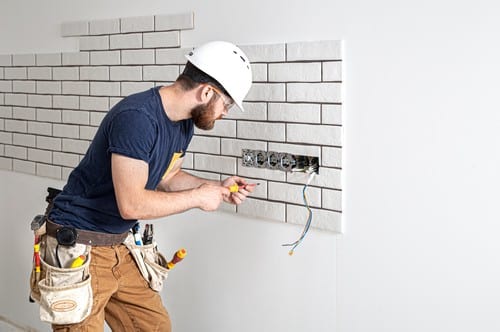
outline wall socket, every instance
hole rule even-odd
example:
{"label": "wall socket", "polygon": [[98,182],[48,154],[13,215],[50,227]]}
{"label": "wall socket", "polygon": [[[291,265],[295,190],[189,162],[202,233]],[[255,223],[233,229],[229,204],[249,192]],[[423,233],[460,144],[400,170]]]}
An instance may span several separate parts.
{"label": "wall socket", "polygon": [[269,151],[244,149],[242,151],[242,165],[248,167],[266,168],[276,170],[281,170],[287,172],[299,172],[310,173],[314,172],[319,175],[319,158],[310,156],[298,155],[288,153]]}

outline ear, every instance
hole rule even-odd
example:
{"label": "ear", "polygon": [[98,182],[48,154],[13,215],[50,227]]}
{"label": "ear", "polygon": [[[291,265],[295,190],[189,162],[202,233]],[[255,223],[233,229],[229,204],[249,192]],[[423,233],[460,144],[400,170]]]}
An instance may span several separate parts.
{"label": "ear", "polygon": [[199,86],[198,93],[198,97],[200,102],[203,103],[207,103],[212,97],[214,93],[213,89],[207,84],[202,84]]}

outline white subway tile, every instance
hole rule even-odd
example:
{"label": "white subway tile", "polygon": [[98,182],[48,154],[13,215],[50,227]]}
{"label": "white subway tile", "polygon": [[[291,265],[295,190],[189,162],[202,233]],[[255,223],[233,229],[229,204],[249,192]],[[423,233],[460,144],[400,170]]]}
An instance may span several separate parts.
{"label": "white subway tile", "polygon": [[277,102],[281,101],[285,101],[285,83],[254,83],[245,99],[247,101],[273,101]]}
{"label": "white subway tile", "polygon": [[0,81],[0,92],[12,92],[13,90],[13,82],[11,81]]}
{"label": "white subway tile", "polygon": [[229,119],[237,119],[263,121],[267,120],[267,103],[263,102],[243,102],[244,112],[236,108],[231,109],[227,117]]}
{"label": "white subway tile", "polygon": [[110,79],[110,71],[109,67],[105,67],[102,66],[98,67],[80,67],[80,80],[102,81],[106,81]]}
{"label": "white subway tile", "polygon": [[341,148],[331,147],[322,147],[322,157],[320,161],[321,166],[340,168],[342,167],[342,150]]}
{"label": "white subway tile", "polygon": [[194,29],[194,14],[191,12],[188,13],[184,13],[172,15],[155,15],[155,31],[181,30]]}
{"label": "white subway tile", "polygon": [[26,133],[27,131],[27,122],[22,120],[5,119],[5,130],[8,131],[13,132],[17,132]]}
{"label": "white subway tile", "polygon": [[142,79],[142,67],[140,66],[118,66],[114,67],[110,67],[110,80],[113,81],[141,81]]}
{"label": "white subway tile", "polygon": [[175,81],[179,75],[179,66],[170,65],[172,66],[143,66],[143,79],[146,81]]}
{"label": "white subway tile", "polygon": [[324,62],[323,65],[323,81],[342,81],[342,62],[340,61],[336,61],[334,62]]}
{"label": "white subway tile", "polygon": [[52,125],[51,123],[41,122],[35,122],[29,121],[28,124],[28,133],[33,134],[43,135],[50,136],[52,135]]}
{"label": "white subway tile", "polygon": [[120,20],[118,19],[103,19],[101,20],[93,20],[89,22],[89,35],[93,35],[115,34],[120,32]]}
{"label": "white subway tile", "polygon": [[267,150],[267,143],[262,141],[247,140],[231,139],[223,138],[221,144],[221,153],[224,155],[240,157],[242,156],[242,149],[263,150]]}
{"label": "white subway tile", "polygon": [[245,54],[248,58],[251,63],[266,62],[281,62],[285,61],[285,44],[266,44],[262,45],[241,45],[240,48]]}
{"label": "white subway tile", "polygon": [[77,96],[56,95],[53,96],[53,108],[70,109],[79,109],[79,97]]}
{"label": "white subway tile", "polygon": [[122,100],[125,98],[121,97],[110,97],[109,100],[109,106],[110,110],[112,108]]}
{"label": "white subway tile", "polygon": [[35,110],[34,108],[18,107],[13,107],[13,118],[27,120],[35,120],[36,117]]}
{"label": "white subway tile", "polygon": [[90,63],[90,56],[89,52],[65,52],[67,53],[62,53],[62,65],[65,66],[80,66],[89,65]]}
{"label": "white subway tile", "polygon": [[268,65],[266,64],[256,63],[258,64],[252,64],[252,81],[255,82],[267,82],[268,80],[268,71],[267,69]]}
{"label": "white subway tile", "polygon": [[13,168],[13,159],[9,158],[1,157],[0,155],[0,169],[11,171]]}
{"label": "white subway tile", "polygon": [[342,191],[336,190],[323,189],[322,192],[322,208],[338,211],[342,211]]}
{"label": "white subway tile", "polygon": [[287,101],[295,102],[299,102],[338,103],[342,102],[341,97],[341,83],[287,83]]}
{"label": "white subway tile", "polygon": [[61,167],[62,171],[62,175],[61,179],[67,181],[69,177],[69,176],[73,170],[73,168],[63,167]]}
{"label": "white subway tile", "polygon": [[196,170],[210,171],[218,173],[231,174],[236,174],[236,158],[232,157],[219,156],[215,156],[203,154],[194,154],[194,163]]}
{"label": "white subway tile", "polygon": [[321,123],[321,114],[320,105],[316,104],[302,104],[280,103],[269,103],[268,119],[271,121],[293,122],[308,123]]}
{"label": "white subway tile", "polygon": [[[322,210],[313,208],[312,210],[313,214],[312,215],[311,228],[319,229],[337,233],[342,233],[342,214],[338,212],[332,211]],[[302,206],[288,204],[287,207],[287,223],[294,224],[303,225],[307,222],[308,214],[308,210]]]}
{"label": "white subway tile", "polygon": [[188,151],[193,152],[197,152],[213,154],[220,154],[220,137],[211,137],[195,135],[192,139],[189,145]]}
{"label": "white subway tile", "polygon": [[27,79],[27,68],[25,67],[7,67],[5,68],[4,69],[4,75],[5,79]]}
{"label": "white subway tile", "polygon": [[143,48],[157,48],[180,47],[180,33],[177,31],[170,31],[166,32],[159,32],[143,33]]}
{"label": "white subway tile", "polygon": [[78,154],[74,154],[61,152],[53,152],[53,163],[56,165],[60,166],[75,167],[78,165],[79,161],[79,156]]}
{"label": "white subway tile", "polygon": [[141,48],[143,47],[142,34],[138,33],[136,34],[126,34],[114,35],[110,36],[110,49],[134,49]]}
{"label": "white subway tile", "polygon": [[4,95],[5,103],[6,105],[23,106],[27,106],[27,95],[25,94],[11,94],[7,93],[5,94]]}
{"label": "white subway tile", "polygon": [[109,97],[87,97],[81,96],[80,99],[80,110],[101,111],[108,111],[109,109]]}
{"label": "white subway tile", "polygon": [[32,107],[36,107],[51,108],[52,106],[52,95],[28,95],[28,106]]}
{"label": "white subway tile", "polygon": [[121,56],[122,64],[126,65],[129,64],[136,65],[140,65],[155,64],[155,51],[151,49],[140,50],[125,50],[121,51]]}
{"label": "white subway tile", "polygon": [[120,96],[120,82],[90,82],[90,94],[94,96]]}
{"label": "white subway tile", "polygon": [[135,17],[121,18],[121,32],[124,33],[136,32],[153,31],[154,29],[154,16],[142,16],[140,17]]}
{"label": "white subway tile", "polygon": [[[34,81],[12,81],[12,92],[19,93],[35,93],[36,90]],[[7,92],[9,91],[4,91]]]}
{"label": "white subway tile", "polygon": [[36,84],[36,93],[41,94],[60,94],[62,89],[61,88],[61,82],[59,81],[37,81]]}
{"label": "white subway tile", "polygon": [[[5,119],[1,119],[0,117],[0,131],[6,130],[5,129]],[[0,155],[2,155],[1,149],[3,148],[3,145],[0,145]]]}
{"label": "white subway tile", "polygon": [[277,143],[269,142],[268,150],[281,153],[288,153],[296,155],[304,155],[314,157],[320,157],[321,153],[321,146],[305,145],[291,144]]}
{"label": "white subway tile", "polygon": [[47,150],[43,150],[30,148],[29,150],[28,148],[28,160],[33,161],[45,163],[49,163],[48,164],[52,163],[52,152]]}
{"label": "white subway tile", "polygon": [[36,117],[37,121],[49,122],[56,123],[61,122],[61,112],[60,110],[48,109],[37,109],[36,112]]}
{"label": "white subway tile", "polygon": [[12,57],[13,66],[34,66],[35,64],[35,54],[14,54]]}
{"label": "white subway tile", "polygon": [[245,177],[250,177],[260,179],[270,180],[277,181],[286,181],[286,173],[282,171],[263,168],[259,168],[243,166],[240,157],[238,160],[238,175]]}
{"label": "white subway tile", "polygon": [[[311,186],[324,187],[334,189],[342,189],[341,176],[341,170],[332,168],[320,167],[318,175],[315,175],[311,182]],[[287,173],[287,182],[294,183],[298,183],[305,184],[308,178],[307,174],[298,172],[294,172],[292,173]]]}
{"label": "white subway tile", "polygon": [[87,150],[90,144],[88,141],[79,140],[66,138],[63,138],[62,143],[62,151],[64,152],[68,152],[84,154]]}
{"label": "white subway tile", "polygon": [[335,41],[330,40],[330,41],[297,42],[287,44],[287,61],[303,61],[326,60],[342,60],[342,42],[337,40]]}
{"label": "white subway tile", "polygon": [[79,80],[79,68],[77,67],[54,67],[53,70],[53,79],[56,80]]}
{"label": "white subway tile", "polygon": [[189,174],[202,178],[211,180],[216,181],[220,181],[220,176],[218,173],[206,172],[199,171],[193,170],[186,170]]}
{"label": "white subway tile", "polygon": [[107,50],[110,49],[110,37],[108,36],[85,36],[79,38],[79,49],[82,51],[103,50]]}
{"label": "white subway tile", "polygon": [[196,128],[195,129],[195,134],[212,136],[231,137],[236,137],[236,121],[232,120],[217,120],[213,129],[207,131]]}
{"label": "white subway tile", "polygon": [[322,124],[342,125],[342,105],[322,105]]}
{"label": "white subway tile", "polygon": [[39,176],[53,178],[57,179],[61,179],[62,174],[62,170],[61,167],[39,163],[37,163],[36,166],[36,175]]}
{"label": "white subway tile", "polygon": [[90,52],[90,64],[94,66],[105,65],[119,65],[121,60],[121,56],[120,51],[116,50],[118,51],[94,51]]}
{"label": "white subway tile", "polygon": [[8,55],[7,54],[3,55],[0,55],[0,66],[12,66],[12,55]]}
{"label": "white subway tile", "polygon": [[321,81],[321,63],[317,62],[312,63],[273,63],[269,64],[269,82],[317,82]]}
{"label": "white subway tile", "polygon": [[187,60],[184,56],[192,49],[188,48],[173,48],[171,49],[160,49],[156,50],[156,64],[177,64],[182,65],[186,64]]}
{"label": "white subway tile", "polygon": [[0,105],[4,105],[4,94],[2,93],[0,93]]}
{"label": "white subway tile", "polygon": [[[303,193],[303,186],[284,183],[274,182],[268,182],[268,195],[271,200],[297,204],[304,204]],[[306,191],[307,201],[311,207],[321,207],[321,189],[314,187],[308,187]]]}
{"label": "white subway tile", "polygon": [[74,22],[63,22],[61,26],[61,34],[63,37],[70,36],[79,36],[88,35],[89,31],[89,26],[88,21],[76,21]]}
{"label": "white subway tile", "polygon": [[28,79],[43,80],[52,80],[52,68],[48,67],[31,67],[29,68],[28,69]]}
{"label": "white subway tile", "polygon": [[122,82],[121,85],[121,96],[128,96],[132,94],[144,91],[150,89],[154,87],[154,84],[151,82]]}
{"label": "white subway tile", "polygon": [[245,202],[237,207],[237,212],[249,216],[256,217],[260,219],[271,220],[283,222],[285,221],[285,204],[283,203],[272,202],[251,198],[247,198]]}
{"label": "white subway tile", "polygon": [[237,126],[237,137],[240,138],[260,140],[275,141],[285,141],[285,124],[281,123],[250,122],[244,121],[238,121]]}
{"label": "white subway tile", "polygon": [[62,63],[62,57],[61,53],[48,53],[46,54],[36,54],[36,66],[60,66]]}
{"label": "white subway tile", "polygon": [[8,132],[0,132],[0,143],[5,144],[12,144],[12,133]]}
{"label": "white subway tile", "polygon": [[42,149],[46,149],[54,151],[60,151],[62,146],[62,139],[60,138],[41,136],[37,136],[36,139],[36,147]]}
{"label": "white subway tile", "polygon": [[14,159],[13,162],[13,170],[16,172],[24,173],[29,174],[35,174],[36,172],[36,167],[34,162]]}
{"label": "white subway tile", "polygon": [[89,95],[90,91],[90,86],[89,82],[79,81],[63,81],[62,84],[62,94],[69,95]]}
{"label": "white subway tile", "polygon": [[5,148],[5,156],[8,157],[16,158],[21,159],[27,159],[27,149],[26,147],[22,147],[16,146],[6,145]]}
{"label": "white subway tile", "polygon": [[53,135],[54,137],[73,138],[79,138],[79,127],[76,125],[57,124],[53,124]]}
{"label": "white subway tile", "polygon": [[4,79],[4,68],[0,68],[0,79]]}
{"label": "white subway tile", "polygon": [[[63,110],[62,113],[62,122],[65,123],[84,125],[89,125],[90,121],[90,113],[86,111],[77,111]],[[79,137],[78,135],[75,137]]]}
{"label": "white subway tile", "polygon": [[99,112],[91,112],[90,115],[90,124],[93,126],[99,126],[106,114],[107,113]]}
{"label": "white subway tile", "polygon": [[192,169],[193,167],[193,163],[194,163],[193,159],[194,159],[193,153],[186,152],[183,159],[182,168],[185,169]]}
{"label": "white subway tile", "polygon": [[88,140],[92,140],[96,134],[98,128],[93,126],[80,126],[80,139]]}
{"label": "white subway tile", "polygon": [[296,143],[306,143],[322,145],[341,146],[342,144],[341,137],[342,139],[342,132],[341,127],[335,126],[316,125],[298,124],[287,124],[287,137],[286,141]]}

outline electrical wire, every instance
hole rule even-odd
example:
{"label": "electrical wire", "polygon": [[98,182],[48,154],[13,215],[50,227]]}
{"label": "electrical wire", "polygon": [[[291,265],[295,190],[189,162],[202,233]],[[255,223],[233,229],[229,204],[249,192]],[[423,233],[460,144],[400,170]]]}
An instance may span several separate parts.
{"label": "electrical wire", "polygon": [[306,208],[308,211],[308,215],[307,220],[301,235],[295,242],[286,244],[282,244],[282,246],[285,246],[292,247],[288,253],[290,256],[293,255],[295,248],[302,242],[306,235],[310,227],[312,221],[313,213],[309,205],[307,198],[306,191],[315,174],[314,170],[310,174],[306,184],[305,185],[302,191],[304,204]]}

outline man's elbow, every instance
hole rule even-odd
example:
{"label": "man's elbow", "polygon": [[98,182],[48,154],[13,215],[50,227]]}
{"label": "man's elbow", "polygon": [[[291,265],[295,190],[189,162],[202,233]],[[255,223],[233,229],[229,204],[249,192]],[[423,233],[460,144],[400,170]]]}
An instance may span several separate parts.
{"label": "man's elbow", "polygon": [[122,204],[118,204],[118,207],[121,218],[125,220],[135,220],[140,219],[140,215],[139,210],[137,207],[132,204],[129,204],[126,203]]}

